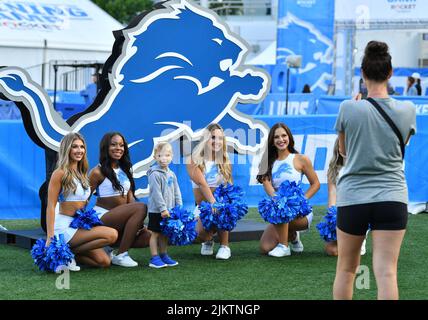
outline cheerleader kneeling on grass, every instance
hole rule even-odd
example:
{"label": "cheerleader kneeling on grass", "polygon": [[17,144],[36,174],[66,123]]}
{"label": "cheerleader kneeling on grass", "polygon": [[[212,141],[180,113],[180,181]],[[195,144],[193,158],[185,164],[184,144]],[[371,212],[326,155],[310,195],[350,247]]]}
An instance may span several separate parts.
{"label": "cheerleader kneeling on grass", "polygon": [[[294,147],[294,138],[289,128],[283,123],[277,123],[270,129],[266,149],[259,167],[258,182],[263,184],[264,190],[269,197],[259,202],[259,213],[270,223],[266,228],[260,240],[260,249],[263,254],[276,257],[282,257],[291,255],[291,251],[296,252],[303,252],[304,247],[300,239],[299,231],[309,230],[312,220],[313,214],[306,200],[311,198],[320,188],[320,184],[311,162],[305,155],[298,154]],[[304,195],[299,187],[304,174],[311,185]]]}

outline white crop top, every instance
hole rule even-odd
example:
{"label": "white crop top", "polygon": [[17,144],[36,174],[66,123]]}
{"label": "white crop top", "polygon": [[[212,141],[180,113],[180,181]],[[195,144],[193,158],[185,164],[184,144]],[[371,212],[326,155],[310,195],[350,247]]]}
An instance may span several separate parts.
{"label": "white crop top", "polygon": [[286,159],[282,160],[276,160],[273,165],[272,170],[272,185],[276,191],[283,182],[287,180],[291,182],[294,181],[298,184],[302,179],[303,174],[297,171],[294,167],[293,162],[296,154],[289,154]]}
{"label": "white crop top", "polygon": [[[106,177],[101,184],[97,187],[96,191],[97,193],[97,197],[101,198],[108,197],[117,196],[121,196],[122,194],[123,193],[119,190],[114,189],[111,181]],[[118,169],[113,169],[119,182],[124,189],[124,196],[126,196],[131,187],[131,184],[129,179],[125,173],[121,168],[116,168]]]}
{"label": "white crop top", "polygon": [[[214,161],[206,161],[205,164],[205,170],[204,175],[208,185],[211,188],[215,188],[219,186],[221,184],[225,182],[224,178],[220,171],[219,171],[218,167]],[[191,181],[193,190],[200,187],[197,184],[192,181]]]}
{"label": "white crop top", "polygon": [[76,178],[74,178],[74,182],[76,183],[77,187],[75,193],[71,192],[65,196],[62,189],[58,197],[58,202],[71,202],[84,201],[88,200],[88,199],[90,195],[90,188],[84,189],[80,181]]}

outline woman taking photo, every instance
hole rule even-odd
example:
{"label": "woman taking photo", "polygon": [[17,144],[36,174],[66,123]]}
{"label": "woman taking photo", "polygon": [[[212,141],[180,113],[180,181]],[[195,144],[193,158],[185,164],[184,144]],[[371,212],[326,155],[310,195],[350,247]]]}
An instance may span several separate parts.
{"label": "woman taking photo", "polygon": [[387,84],[392,74],[391,56],[386,43],[372,41],[367,44],[362,63],[362,74],[368,90],[368,100],[345,101],[341,104],[335,127],[339,135],[339,151],[346,160],[337,184],[337,232],[338,256],[336,274],[333,291],[334,299],[352,299],[355,274],[360,263],[360,249],[363,242],[369,225],[372,232],[373,253],[373,268],[378,290],[378,299],[398,299],[397,268],[399,254],[407,223],[407,213],[408,192],[403,168],[404,146],[416,130],[416,109],[412,102],[394,100],[388,95]]}

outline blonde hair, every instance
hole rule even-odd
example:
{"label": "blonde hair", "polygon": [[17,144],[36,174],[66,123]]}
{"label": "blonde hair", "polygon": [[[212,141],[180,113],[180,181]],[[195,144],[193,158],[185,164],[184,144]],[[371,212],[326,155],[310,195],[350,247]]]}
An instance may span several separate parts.
{"label": "blonde hair", "polygon": [[153,156],[154,155],[155,157],[157,153],[162,151],[162,150],[166,149],[171,152],[172,155],[173,153],[173,152],[171,144],[168,142],[159,142],[154,148]]}
{"label": "blonde hair", "polygon": [[327,173],[327,177],[332,183],[336,184],[339,171],[343,167],[344,163],[344,158],[340,155],[339,150],[339,139],[337,138],[334,145],[333,154],[331,159],[329,163],[329,167]]}
{"label": "blonde hair", "polygon": [[[89,166],[88,163],[86,150],[87,150],[85,141],[82,135],[78,133],[69,133],[61,139],[59,154],[57,164],[57,169],[60,169],[64,171],[64,174],[61,181],[62,191],[65,195],[76,192],[77,186],[73,179],[78,179],[82,185],[84,189],[89,189],[89,180],[87,174]],[[72,148],[72,145],[75,140],[82,140],[85,150],[83,157],[77,164],[77,171],[72,169],[70,163],[70,152]]]}
{"label": "blonde hair", "polygon": [[214,160],[216,164],[226,183],[233,183],[231,163],[227,151],[227,144],[223,128],[218,124],[214,123],[207,126],[204,130],[201,140],[195,148],[191,156],[195,166],[199,168],[203,172],[205,172],[205,153],[207,144],[210,142],[213,131],[217,129],[222,131],[223,136],[223,145],[221,161],[217,156]]}

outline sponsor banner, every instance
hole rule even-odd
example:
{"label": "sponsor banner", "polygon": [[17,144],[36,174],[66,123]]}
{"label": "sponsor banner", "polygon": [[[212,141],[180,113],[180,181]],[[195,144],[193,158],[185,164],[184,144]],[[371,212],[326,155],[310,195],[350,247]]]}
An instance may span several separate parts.
{"label": "sponsor banner", "polygon": [[288,99],[288,108],[286,101],[286,95],[282,93],[283,94],[277,94],[273,93],[268,95],[261,105],[258,114],[265,115],[269,115],[278,116],[287,114],[290,115],[309,115],[315,113],[316,102],[314,94],[289,94]]}
{"label": "sponsor banner", "polygon": [[428,12],[428,1],[424,0],[355,0],[336,0],[335,5],[335,19],[339,21],[344,20],[349,20],[363,23],[368,21],[385,20],[391,21],[396,20],[427,20],[426,12]]}
{"label": "sponsor banner", "polygon": [[64,2],[40,1],[16,1],[2,0],[0,3],[0,30],[5,29],[22,30],[53,31],[69,29],[71,20],[92,20],[90,13],[74,1]]}
{"label": "sponsor banner", "polygon": [[326,93],[332,80],[333,49],[334,45],[333,41],[334,21],[334,0],[285,0],[279,2],[278,13],[277,54],[277,64],[286,64],[286,58],[290,55],[302,55],[302,64],[300,68],[296,69],[292,69],[292,73],[297,75],[297,92],[301,92],[305,84],[309,84],[313,93],[318,94]]}

